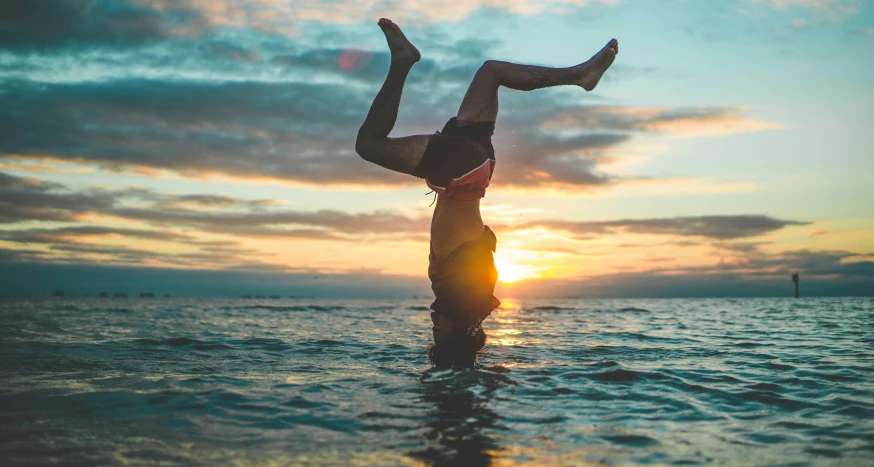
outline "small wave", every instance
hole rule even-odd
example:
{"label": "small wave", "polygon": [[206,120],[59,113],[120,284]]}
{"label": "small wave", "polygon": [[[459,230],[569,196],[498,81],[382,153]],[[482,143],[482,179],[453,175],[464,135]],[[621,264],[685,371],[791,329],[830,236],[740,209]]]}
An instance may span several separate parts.
{"label": "small wave", "polygon": [[216,344],[202,344],[192,345],[192,348],[196,350],[206,351],[215,350],[231,350],[234,348],[227,345],[215,343]]}
{"label": "small wave", "polygon": [[751,390],[740,393],[739,395],[742,399],[753,402],[758,402],[763,404],[777,406],[789,411],[795,411],[816,406],[816,404],[808,402],[804,402],[792,399],[786,398],[774,392],[770,391]]}
{"label": "small wave", "polygon": [[198,341],[182,337],[177,338],[171,338],[164,341],[165,344],[174,347],[181,347],[189,345],[197,342]]}
{"label": "small wave", "polygon": [[311,401],[301,396],[294,396],[289,400],[285,402],[279,404],[283,406],[304,409],[311,409],[328,405],[327,403],[321,402]]}
{"label": "small wave", "polygon": [[307,311],[309,307],[305,306],[282,306],[260,305],[254,305],[252,306],[248,306],[243,308],[250,309],[261,309],[275,311]]}
{"label": "small wave", "polygon": [[771,433],[751,433],[746,436],[747,438],[760,444],[773,444],[784,443],[788,439],[784,436],[778,435]]}
{"label": "small wave", "polygon": [[641,447],[647,447],[659,444],[657,440],[646,436],[627,434],[619,434],[615,435],[603,435],[602,438],[615,444],[619,444],[624,446]]}
{"label": "small wave", "polygon": [[259,348],[263,350],[278,352],[287,350],[291,348],[291,345],[279,339],[263,338],[251,338],[242,341],[238,341],[239,344],[246,347],[252,347]]}
{"label": "small wave", "polygon": [[832,458],[837,458],[842,457],[843,451],[835,449],[816,448],[812,447],[807,447],[803,450],[806,452],[820,456]]}
{"label": "small wave", "polygon": [[557,306],[547,305],[549,306],[541,306],[529,307],[524,310],[533,312],[540,311],[550,311],[554,312],[567,310],[571,310],[572,308]]}
{"label": "small wave", "polygon": [[341,345],[345,344],[341,341],[332,340],[328,339],[324,339],[313,342],[316,345],[331,345],[329,346],[337,345]]}
{"label": "small wave", "polygon": [[640,373],[633,371],[619,368],[618,369],[602,372],[580,373],[572,373],[561,376],[566,379],[571,379],[586,378],[604,382],[629,382],[638,380],[641,376]]}
{"label": "small wave", "polygon": [[755,384],[747,385],[746,387],[753,390],[768,391],[783,391],[782,387],[778,385],[770,383],[757,383]]}
{"label": "small wave", "polygon": [[542,375],[544,376],[535,376],[527,379],[528,382],[538,383],[542,383],[552,381],[552,378],[549,376]]}
{"label": "small wave", "polygon": [[413,311],[431,311],[430,308],[423,306],[412,306],[407,308],[410,310]]}
{"label": "small wave", "polygon": [[154,346],[162,344],[160,343],[162,342],[152,339],[145,338],[141,339],[137,339],[133,342],[143,345]]}
{"label": "small wave", "polygon": [[770,369],[782,371],[788,371],[796,369],[791,365],[774,362],[766,362],[763,366]]}
{"label": "small wave", "polygon": [[814,372],[810,371],[802,370],[795,373],[798,376],[804,376],[823,379],[836,382],[848,382],[861,380],[858,374],[850,370],[842,371],[840,374],[836,373]]}
{"label": "small wave", "polygon": [[99,367],[97,363],[77,359],[77,360],[54,361],[38,367],[41,371],[54,372],[67,372],[76,370],[91,369]]}
{"label": "small wave", "polygon": [[647,313],[652,312],[649,310],[644,308],[630,307],[624,307],[626,308],[622,308],[618,311],[627,312],[642,312]]}
{"label": "small wave", "polygon": [[252,305],[250,306],[243,307],[243,309],[258,309],[282,312],[309,311],[322,311],[322,312],[339,311],[347,308],[340,306],[303,305],[282,306],[268,305]]}
{"label": "small wave", "polygon": [[869,420],[874,419],[874,408],[868,407],[863,406],[858,404],[842,406],[839,408],[833,411],[833,413],[850,416],[856,418]]}

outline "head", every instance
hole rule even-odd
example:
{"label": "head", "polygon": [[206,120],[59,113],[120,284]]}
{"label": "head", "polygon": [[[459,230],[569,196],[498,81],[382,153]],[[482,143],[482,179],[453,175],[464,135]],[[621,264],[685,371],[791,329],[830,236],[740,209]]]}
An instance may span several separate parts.
{"label": "head", "polygon": [[458,325],[446,316],[432,312],[431,315],[434,325],[433,329],[434,343],[428,345],[428,355],[432,364],[439,369],[451,368],[455,366],[470,367],[474,364],[477,352],[483,348],[487,337],[481,325],[481,321],[469,326]]}

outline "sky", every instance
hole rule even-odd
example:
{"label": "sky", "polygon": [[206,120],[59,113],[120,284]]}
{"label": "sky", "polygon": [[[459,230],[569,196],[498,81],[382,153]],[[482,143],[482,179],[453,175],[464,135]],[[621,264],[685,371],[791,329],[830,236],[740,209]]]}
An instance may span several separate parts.
{"label": "sky", "polygon": [[491,59],[558,67],[584,62],[615,36],[621,52],[594,92],[567,86],[529,92],[502,89],[495,138],[498,165],[482,207],[484,220],[497,234],[498,296],[791,296],[791,273],[800,272],[804,294],[874,296],[874,131],[874,3],[864,0],[475,0],[466,2],[310,0],[10,0],[0,5],[0,279],[0,295],[44,294],[58,288],[92,294],[104,289],[221,296],[253,292],[323,296],[426,296],[431,197],[423,181],[366,163],[354,151],[354,137],[387,71],[390,55],[376,20],[385,16],[397,22],[424,57],[410,72],[393,136],[433,133],[455,114],[468,83],[483,61]]}

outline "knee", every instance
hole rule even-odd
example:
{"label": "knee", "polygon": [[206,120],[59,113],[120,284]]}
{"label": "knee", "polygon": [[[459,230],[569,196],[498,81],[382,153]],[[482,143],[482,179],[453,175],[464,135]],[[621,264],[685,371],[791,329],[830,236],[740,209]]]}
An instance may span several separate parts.
{"label": "knee", "polygon": [[359,132],[356,141],[355,145],[355,149],[358,155],[363,159],[367,161],[372,161],[373,147],[373,140],[369,136],[363,135]]}
{"label": "knee", "polygon": [[487,60],[481,65],[477,72],[478,75],[485,75],[497,77],[499,75],[500,65],[501,62],[494,60]]}

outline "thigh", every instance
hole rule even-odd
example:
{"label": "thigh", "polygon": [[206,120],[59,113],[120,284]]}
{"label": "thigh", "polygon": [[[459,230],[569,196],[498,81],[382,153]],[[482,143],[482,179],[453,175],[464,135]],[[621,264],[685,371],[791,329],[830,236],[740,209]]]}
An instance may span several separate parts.
{"label": "thigh", "polygon": [[367,160],[388,169],[407,174],[412,174],[421,161],[432,135],[411,135],[413,136],[398,137],[394,138],[390,137],[370,142],[367,149],[368,155]]}
{"label": "thigh", "polygon": [[466,122],[495,122],[498,112],[498,94],[499,82],[493,73],[481,69],[475,76],[470,85],[464,97],[457,114],[457,119]]}

